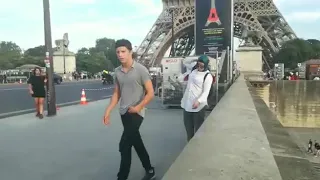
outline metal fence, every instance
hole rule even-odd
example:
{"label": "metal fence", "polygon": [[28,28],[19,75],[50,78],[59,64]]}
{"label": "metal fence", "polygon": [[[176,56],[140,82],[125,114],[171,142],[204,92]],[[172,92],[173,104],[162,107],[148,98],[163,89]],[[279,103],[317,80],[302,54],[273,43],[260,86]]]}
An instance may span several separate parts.
{"label": "metal fence", "polygon": [[184,82],[183,79],[176,74],[171,74],[171,75],[164,77],[163,76],[162,89],[162,101],[163,105],[168,106],[180,106],[181,102],[187,82]]}
{"label": "metal fence", "polygon": [[25,83],[27,81],[28,77],[26,76],[9,76],[5,78],[3,75],[0,75],[0,84],[11,83]]}
{"label": "metal fence", "polygon": [[[187,83],[187,81],[184,81],[184,74],[187,70],[184,64],[183,65],[183,61],[190,63],[198,58],[197,56],[193,57],[190,57],[188,61],[188,59],[183,59],[181,62],[181,70],[173,68],[172,71],[166,72],[163,76],[162,84],[161,89],[162,90],[161,95],[162,102],[164,106],[180,106],[181,102]],[[218,79],[215,80],[219,81],[219,77],[216,72],[218,68],[218,74],[221,74],[223,65],[227,55],[226,51],[221,51],[223,52],[215,52],[215,53],[210,60],[210,65],[209,63],[211,73]],[[218,87],[220,86],[215,86],[215,94],[216,100],[214,101],[218,102]],[[229,63],[228,66],[230,66]]]}

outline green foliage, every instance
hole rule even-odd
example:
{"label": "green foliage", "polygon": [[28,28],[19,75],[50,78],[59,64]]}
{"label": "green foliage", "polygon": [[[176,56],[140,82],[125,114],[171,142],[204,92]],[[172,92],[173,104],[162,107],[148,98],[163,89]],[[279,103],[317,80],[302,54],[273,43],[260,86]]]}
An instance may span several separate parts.
{"label": "green foliage", "polygon": [[306,61],[310,59],[319,59],[320,57],[320,41],[313,39],[306,40],[300,39],[296,39],[290,40],[285,42],[282,46],[280,50],[276,53],[274,57],[276,62],[285,64],[285,67],[292,68],[296,68],[298,63],[301,63]]}
{"label": "green foliage", "polygon": [[120,65],[120,63],[117,58],[115,50],[115,42],[117,42],[113,39],[103,38],[101,38],[96,40],[96,44],[95,47],[97,51],[102,52],[103,52],[107,59],[110,60],[114,67],[116,67]]}
{"label": "green foliage", "polygon": [[319,59],[320,57],[320,41],[315,39],[308,39],[307,41],[312,45],[313,53],[314,53],[312,57],[312,59]]}
{"label": "green foliage", "polygon": [[[96,40],[95,47],[86,48],[82,48],[77,52],[76,57],[76,63],[78,71],[87,71],[93,73],[99,72],[103,70],[108,70],[112,71],[116,67],[120,65],[119,61],[117,59],[115,51],[115,40],[107,38],[101,38]],[[27,64],[35,64],[40,66],[44,66],[44,61],[46,49],[45,46],[42,45],[28,49],[23,53],[20,47],[16,44],[12,42],[8,42],[2,41],[0,44],[0,70],[13,69],[22,65]]]}
{"label": "green foliage", "polygon": [[24,53],[24,54],[22,58],[23,60],[23,64],[35,64],[43,67],[44,65],[45,67],[44,61],[45,57],[46,49],[44,45],[43,45],[27,49]]}
{"label": "green foliage", "polygon": [[17,67],[15,66],[22,63],[21,60],[22,51],[18,45],[12,42],[7,42],[3,41],[1,42],[0,43],[0,69],[11,69]]}
{"label": "green foliage", "polygon": [[103,52],[99,52],[94,48],[86,49],[88,48],[82,48],[77,52],[76,59],[77,67],[79,71],[87,71],[93,73],[99,72],[103,70],[113,70],[114,67],[113,66],[110,60],[107,60],[106,57]]}
{"label": "green foliage", "polygon": [[77,62],[77,67],[79,71],[83,70],[84,71],[88,71],[94,73],[99,72],[103,70],[107,70],[112,71],[115,67],[119,66],[119,63],[116,56],[115,49],[115,40],[106,38],[96,39],[96,43],[95,47],[87,48],[83,48],[78,51],[77,54],[76,58]]}

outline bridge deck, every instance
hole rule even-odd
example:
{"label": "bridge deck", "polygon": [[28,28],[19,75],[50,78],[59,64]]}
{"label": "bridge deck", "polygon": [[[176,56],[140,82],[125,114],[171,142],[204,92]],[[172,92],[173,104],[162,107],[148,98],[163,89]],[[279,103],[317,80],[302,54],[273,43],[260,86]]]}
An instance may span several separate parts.
{"label": "bridge deck", "polygon": [[[32,113],[30,114],[8,118],[0,121],[0,169],[1,179],[10,180],[16,180],[20,179],[29,180],[95,180],[116,179],[116,175],[119,167],[120,159],[120,155],[118,151],[118,144],[122,131],[122,127],[118,112],[114,111],[111,118],[112,120],[110,127],[106,127],[102,125],[102,117],[109,100],[105,100],[91,103],[87,106],[73,106],[62,108],[59,112],[58,116],[41,120],[37,120]],[[153,104],[151,108],[147,111],[147,117],[141,128],[142,135],[158,175],[160,179],[182,150],[186,143],[181,110],[163,110],[159,109],[157,104]],[[142,166],[133,150],[133,161],[130,176],[131,180],[140,179],[144,173]]]}

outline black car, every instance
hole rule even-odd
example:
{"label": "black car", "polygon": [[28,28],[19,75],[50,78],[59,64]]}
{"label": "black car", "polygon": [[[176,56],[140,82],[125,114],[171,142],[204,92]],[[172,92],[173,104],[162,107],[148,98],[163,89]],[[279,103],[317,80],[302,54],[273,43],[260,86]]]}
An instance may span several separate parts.
{"label": "black car", "polygon": [[62,84],[60,83],[64,80],[63,79],[60,75],[54,73],[53,75],[53,79],[54,83],[58,84]]}

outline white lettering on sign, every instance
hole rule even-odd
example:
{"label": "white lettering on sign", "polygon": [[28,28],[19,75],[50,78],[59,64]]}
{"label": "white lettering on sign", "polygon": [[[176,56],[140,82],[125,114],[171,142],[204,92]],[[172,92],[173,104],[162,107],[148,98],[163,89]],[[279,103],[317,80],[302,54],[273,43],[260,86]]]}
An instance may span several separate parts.
{"label": "white lettering on sign", "polygon": [[166,63],[174,63],[178,62],[178,59],[168,59],[167,58]]}
{"label": "white lettering on sign", "polygon": [[215,51],[219,48],[217,47],[208,47],[208,50],[211,51]]}

